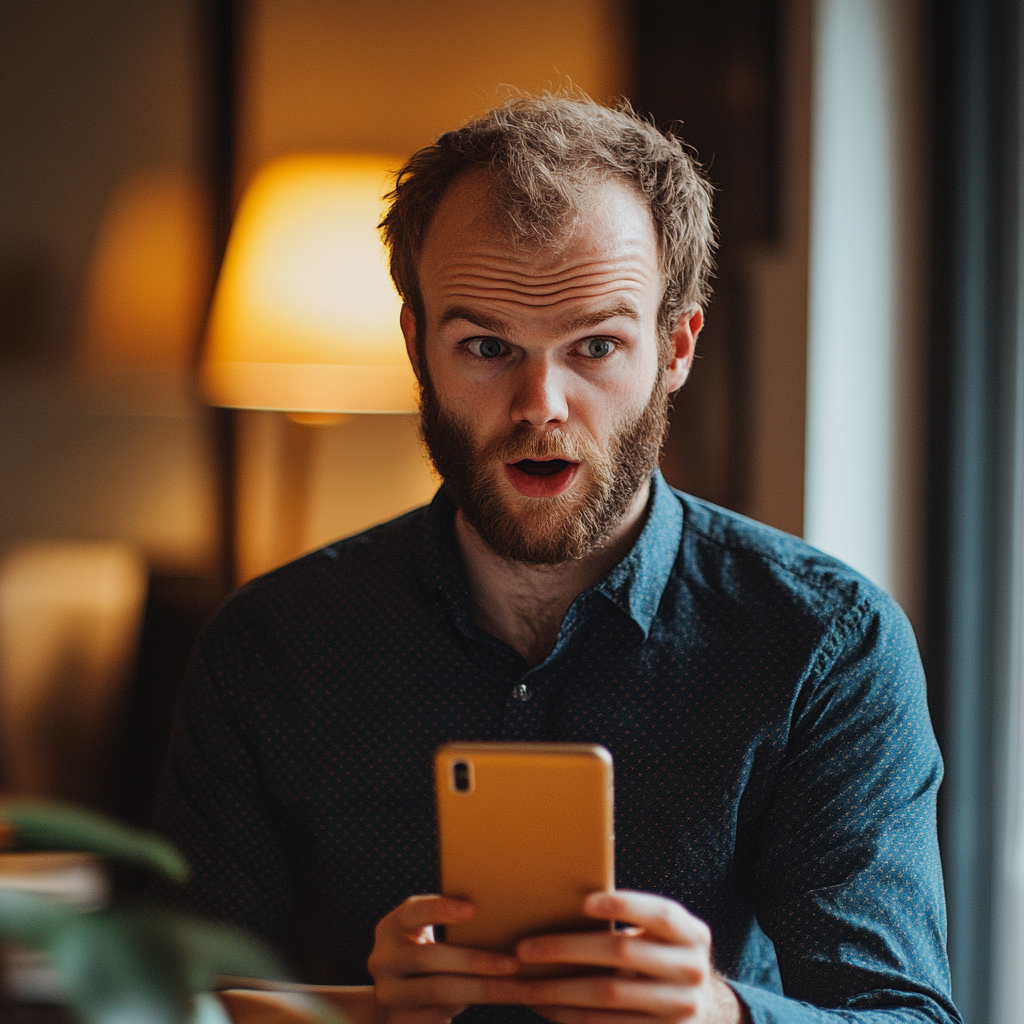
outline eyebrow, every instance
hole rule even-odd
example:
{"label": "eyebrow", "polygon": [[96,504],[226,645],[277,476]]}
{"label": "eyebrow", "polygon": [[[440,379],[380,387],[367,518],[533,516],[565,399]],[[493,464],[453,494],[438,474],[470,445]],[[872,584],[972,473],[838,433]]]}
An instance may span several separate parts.
{"label": "eyebrow", "polygon": [[624,318],[639,323],[641,318],[638,308],[630,301],[623,299],[604,309],[582,314],[566,319],[559,324],[560,328],[567,333],[575,333],[598,326],[608,320],[619,318]]}
{"label": "eyebrow", "polygon": [[439,321],[440,328],[454,321],[465,321],[496,334],[503,334],[507,332],[508,324],[501,318],[480,310],[475,310],[465,306],[455,305],[447,308],[441,315]]}
{"label": "eyebrow", "polygon": [[[595,327],[611,319],[625,318],[638,323],[641,319],[639,311],[633,303],[627,300],[621,300],[611,306],[598,310],[569,317],[559,323],[559,327],[563,332],[572,334]],[[506,334],[509,328],[507,322],[501,318],[481,310],[476,310],[460,305],[452,305],[442,313],[439,320],[440,328],[454,321],[465,321],[496,334]]]}

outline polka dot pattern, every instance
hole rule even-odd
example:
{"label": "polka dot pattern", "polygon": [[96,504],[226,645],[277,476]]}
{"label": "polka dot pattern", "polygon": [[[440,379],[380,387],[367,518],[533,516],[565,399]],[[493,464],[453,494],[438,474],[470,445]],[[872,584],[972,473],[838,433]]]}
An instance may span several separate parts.
{"label": "polka dot pattern", "polygon": [[[240,923],[285,949],[303,981],[364,984],[375,923],[406,896],[439,888],[431,760],[436,747],[449,740],[559,740],[603,743],[615,757],[616,884],[677,898],[712,926],[716,967],[733,980],[755,1021],[954,1021],[944,947],[944,910],[934,818],[941,763],[927,714],[923,676],[910,626],[894,602],[853,570],[801,542],[676,491],[655,475],[649,519],[633,551],[604,580],[575,599],[550,658],[536,668],[474,624],[453,528],[454,507],[443,489],[429,507],[318,551],[247,585],[229,600],[200,638],[174,734],[157,825],[181,845],[196,869],[184,901],[205,913]],[[523,1008],[477,1008],[465,1020],[537,1020]]]}

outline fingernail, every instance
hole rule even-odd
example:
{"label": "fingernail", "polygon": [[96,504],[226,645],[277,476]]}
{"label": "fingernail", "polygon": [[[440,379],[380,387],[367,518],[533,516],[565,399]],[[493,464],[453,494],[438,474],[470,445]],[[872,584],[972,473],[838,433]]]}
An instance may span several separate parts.
{"label": "fingernail", "polygon": [[538,944],[532,940],[522,940],[517,947],[516,952],[520,959],[528,959],[538,953]]}
{"label": "fingernail", "polygon": [[585,899],[585,910],[595,913],[603,913],[613,910],[613,902],[610,896],[604,893],[592,893]]}

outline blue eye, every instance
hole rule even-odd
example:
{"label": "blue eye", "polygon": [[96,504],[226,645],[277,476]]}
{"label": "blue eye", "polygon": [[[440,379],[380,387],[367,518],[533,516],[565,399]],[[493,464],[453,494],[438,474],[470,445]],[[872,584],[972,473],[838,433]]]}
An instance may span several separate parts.
{"label": "blue eye", "polygon": [[504,345],[499,339],[492,337],[484,337],[486,338],[474,339],[467,345],[475,354],[485,359],[492,359],[501,355],[504,350]]}
{"label": "blue eye", "polygon": [[581,350],[584,355],[596,359],[605,357],[612,351],[614,347],[612,342],[608,339],[604,338],[592,338],[585,341],[581,344]]}

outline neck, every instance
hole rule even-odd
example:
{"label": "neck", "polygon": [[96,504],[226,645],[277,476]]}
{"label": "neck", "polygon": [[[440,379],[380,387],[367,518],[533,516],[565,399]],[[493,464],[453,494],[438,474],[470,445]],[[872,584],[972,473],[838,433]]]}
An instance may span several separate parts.
{"label": "neck", "polygon": [[504,559],[491,549],[459,511],[455,521],[456,535],[468,574],[474,619],[478,626],[512,646],[532,667],[543,662],[555,647],[562,622],[573,600],[581,593],[604,577],[632,548],[643,527],[650,486],[649,480],[638,491],[626,513],[605,540],[581,559],[555,565],[532,565]]}

